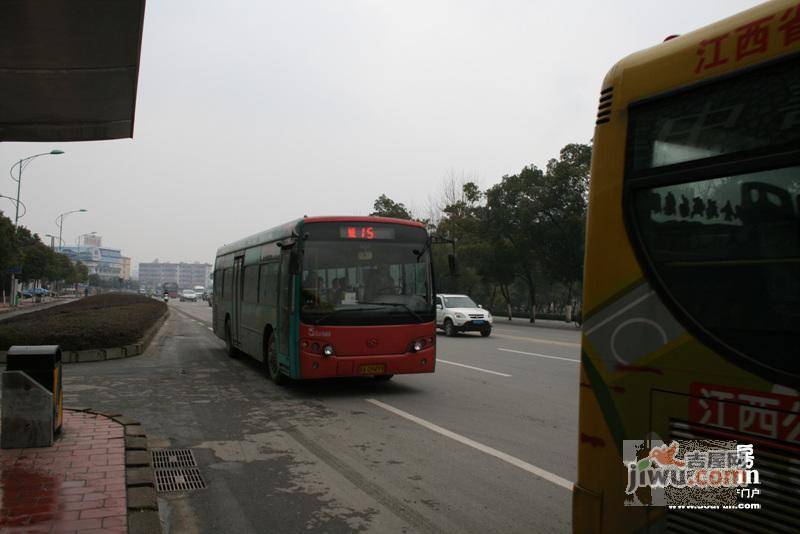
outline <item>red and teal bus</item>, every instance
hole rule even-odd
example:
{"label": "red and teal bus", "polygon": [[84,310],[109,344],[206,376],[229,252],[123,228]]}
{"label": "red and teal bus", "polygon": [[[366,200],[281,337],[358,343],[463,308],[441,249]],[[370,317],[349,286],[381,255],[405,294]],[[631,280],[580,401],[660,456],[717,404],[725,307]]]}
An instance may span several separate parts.
{"label": "red and teal bus", "polygon": [[229,356],[246,354],[261,361],[272,380],[280,385],[286,378],[302,379],[354,376],[369,376],[386,381],[396,374],[429,373],[435,370],[435,314],[430,237],[422,224],[414,221],[375,217],[305,217],[220,247],[217,252],[214,272],[213,325],[215,334],[225,340]]}

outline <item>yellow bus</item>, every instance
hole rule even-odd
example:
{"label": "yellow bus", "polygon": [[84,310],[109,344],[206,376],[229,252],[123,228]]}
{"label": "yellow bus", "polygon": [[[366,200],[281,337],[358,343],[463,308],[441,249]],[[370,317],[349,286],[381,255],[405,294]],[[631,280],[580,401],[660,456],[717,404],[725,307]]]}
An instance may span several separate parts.
{"label": "yellow bus", "polygon": [[[634,54],[614,65],[603,82],[595,129],[586,246],[581,370],[578,477],[573,493],[573,528],[575,532],[796,532],[800,523],[800,214],[800,1],[775,0]],[[652,493],[626,493],[625,440],[644,440],[644,444],[693,439],[753,445],[760,478],[759,510],[681,510],[651,501]]]}

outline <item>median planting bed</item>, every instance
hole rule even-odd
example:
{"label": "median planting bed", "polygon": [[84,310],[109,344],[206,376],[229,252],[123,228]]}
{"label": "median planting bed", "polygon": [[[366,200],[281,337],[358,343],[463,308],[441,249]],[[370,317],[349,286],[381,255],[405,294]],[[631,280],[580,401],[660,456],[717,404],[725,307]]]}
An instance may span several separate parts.
{"label": "median planting bed", "polygon": [[139,295],[120,293],[113,293],[88,297],[65,304],[0,321],[0,351],[7,351],[11,345],[60,345],[63,351],[80,351],[118,347],[135,344],[140,341],[145,334],[165,313],[168,307],[162,302]]}

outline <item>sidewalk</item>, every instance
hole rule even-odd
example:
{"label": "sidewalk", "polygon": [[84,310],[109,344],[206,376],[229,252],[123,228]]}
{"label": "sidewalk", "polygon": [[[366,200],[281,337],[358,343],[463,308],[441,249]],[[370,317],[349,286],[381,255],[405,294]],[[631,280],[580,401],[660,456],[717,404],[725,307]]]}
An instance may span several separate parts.
{"label": "sidewalk", "polygon": [[111,419],[92,413],[65,410],[62,430],[53,447],[32,449],[12,449],[0,450],[0,533],[30,532],[87,533],[92,532],[127,533],[125,427]]}
{"label": "sidewalk", "polygon": [[580,332],[580,327],[573,322],[570,322],[554,320],[536,319],[536,323],[530,323],[529,319],[515,317],[510,322],[506,316],[494,315],[494,326],[508,325],[515,326],[520,326],[536,328],[545,328],[565,330],[577,332]]}

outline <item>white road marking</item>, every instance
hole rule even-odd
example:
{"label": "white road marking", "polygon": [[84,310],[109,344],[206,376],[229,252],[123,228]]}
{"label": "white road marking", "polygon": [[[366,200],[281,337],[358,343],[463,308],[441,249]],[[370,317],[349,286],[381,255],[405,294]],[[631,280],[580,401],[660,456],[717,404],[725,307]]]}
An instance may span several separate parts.
{"label": "white road marking", "polygon": [[447,363],[448,364],[462,367],[474,370],[496,375],[506,377],[511,377],[512,375],[489,370],[481,368],[449,361],[437,358],[437,362]]}
{"label": "white road marking", "polygon": [[498,348],[497,350],[507,352],[525,355],[538,357],[552,359],[568,361],[577,363],[581,363],[579,359],[561,357],[541,354],[521,351],[509,349],[502,348]]}
{"label": "white road marking", "polygon": [[213,328],[211,327],[206,327],[209,331],[213,331]]}
{"label": "white road marking", "polygon": [[[541,338],[530,337],[505,334],[497,334],[493,333],[493,336],[497,338],[503,338],[541,343],[562,346],[575,347],[579,347],[582,345],[580,343],[576,343],[561,341],[550,340]],[[495,332],[507,332],[505,331],[501,331],[495,330]]]}
{"label": "white road marking", "polygon": [[501,460],[570,491],[573,491],[573,483],[559,476],[508,454],[470,439],[406,412],[374,399],[365,399],[366,401],[435,432]]}

